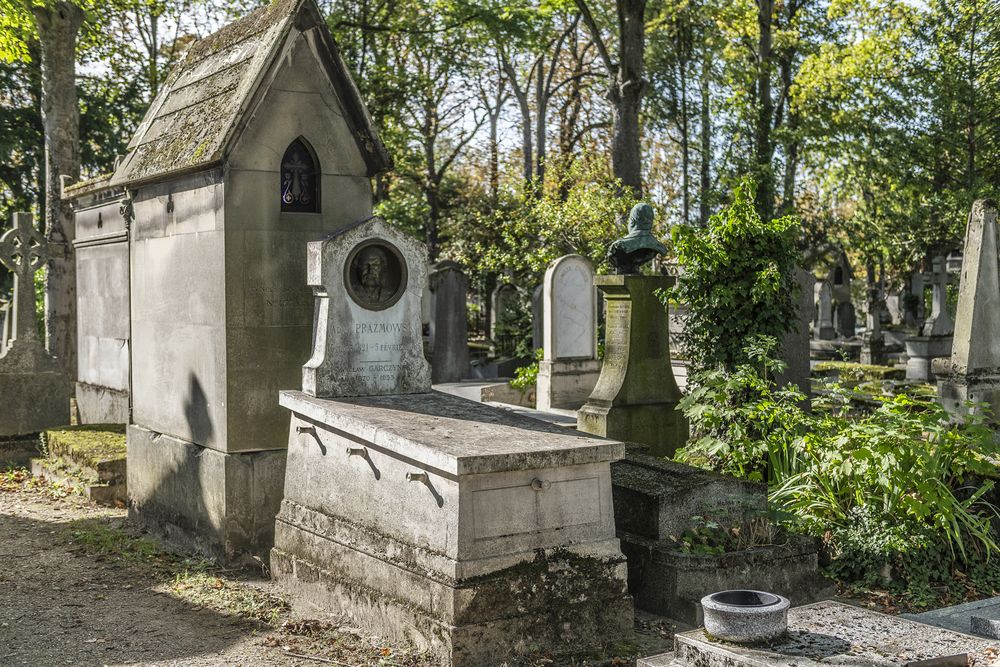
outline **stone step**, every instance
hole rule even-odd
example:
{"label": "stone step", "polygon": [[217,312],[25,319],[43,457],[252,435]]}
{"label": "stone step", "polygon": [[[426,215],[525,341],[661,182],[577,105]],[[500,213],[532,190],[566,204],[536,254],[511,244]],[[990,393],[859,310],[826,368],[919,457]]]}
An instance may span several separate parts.
{"label": "stone step", "polygon": [[122,505],[127,501],[126,474],[126,448],[124,428],[121,424],[72,426],[46,430],[43,434],[44,447],[47,457],[31,459],[32,474],[43,477],[77,490],[93,502],[104,505]]}
{"label": "stone step", "polygon": [[33,458],[30,462],[30,469],[32,475],[73,490],[79,493],[95,504],[109,506],[124,506],[127,502],[127,488],[125,483],[109,483],[99,481],[79,468],[66,463],[63,459],[39,458]]}

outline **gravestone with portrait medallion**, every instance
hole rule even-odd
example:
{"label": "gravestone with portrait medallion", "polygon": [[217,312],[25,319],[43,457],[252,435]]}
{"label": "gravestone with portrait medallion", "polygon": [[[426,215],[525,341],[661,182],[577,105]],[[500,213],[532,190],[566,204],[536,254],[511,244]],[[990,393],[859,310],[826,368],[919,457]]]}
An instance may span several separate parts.
{"label": "gravestone with portrait medallion", "polygon": [[381,218],[373,217],[329,235],[325,240],[308,243],[307,277],[316,299],[317,330],[312,356],[303,368],[303,392],[322,398],[420,393],[430,391],[430,368],[422,351],[421,296],[427,277],[426,252],[421,244],[386,224]]}

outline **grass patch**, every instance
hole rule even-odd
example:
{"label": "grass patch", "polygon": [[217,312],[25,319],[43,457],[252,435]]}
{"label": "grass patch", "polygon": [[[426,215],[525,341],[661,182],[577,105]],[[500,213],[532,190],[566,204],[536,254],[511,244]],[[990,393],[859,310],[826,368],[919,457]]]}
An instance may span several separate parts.
{"label": "grass patch", "polygon": [[880,382],[886,380],[905,380],[905,370],[892,367],[876,365],[867,365],[853,362],[835,361],[823,361],[815,365],[812,374],[818,377],[838,377],[842,380],[871,381]]}
{"label": "grass patch", "polygon": [[124,460],[126,456],[126,443],[125,426],[118,424],[92,424],[79,426],[69,426],[58,429],[46,430],[43,435],[46,448],[51,455],[71,458],[79,463],[97,469],[101,464],[113,461]]}
{"label": "grass patch", "polygon": [[276,595],[241,582],[223,578],[206,571],[187,571],[177,574],[168,589],[174,597],[196,605],[270,625],[276,624],[290,609],[288,602]]}

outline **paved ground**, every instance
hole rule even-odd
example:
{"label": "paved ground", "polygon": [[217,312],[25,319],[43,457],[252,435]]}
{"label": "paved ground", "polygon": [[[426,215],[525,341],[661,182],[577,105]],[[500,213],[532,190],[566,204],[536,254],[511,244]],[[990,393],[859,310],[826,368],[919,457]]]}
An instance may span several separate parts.
{"label": "paved ground", "polygon": [[[124,510],[95,508],[74,497],[54,499],[51,489],[8,477],[0,480],[0,665],[42,667],[62,665],[226,666],[359,665],[409,666],[434,664],[425,658],[330,620],[313,620],[291,611],[270,583],[214,570],[192,574],[199,564],[166,557],[124,524]],[[638,622],[640,653],[648,655],[668,649],[672,628],[659,619],[645,617]],[[633,661],[610,657],[576,665],[627,665]],[[289,652],[312,657],[308,659],[289,656]],[[541,659],[523,664],[551,664]]]}

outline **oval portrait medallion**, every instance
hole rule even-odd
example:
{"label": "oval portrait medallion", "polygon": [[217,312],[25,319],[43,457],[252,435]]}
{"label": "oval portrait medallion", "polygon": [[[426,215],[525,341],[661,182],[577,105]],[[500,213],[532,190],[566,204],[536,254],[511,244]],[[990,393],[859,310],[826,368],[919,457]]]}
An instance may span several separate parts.
{"label": "oval portrait medallion", "polygon": [[386,240],[377,238],[363,241],[353,248],[349,254],[345,263],[344,283],[351,298],[361,307],[371,310],[382,310],[395,304],[401,297],[406,288],[407,280],[407,269],[405,261],[399,250]]}

